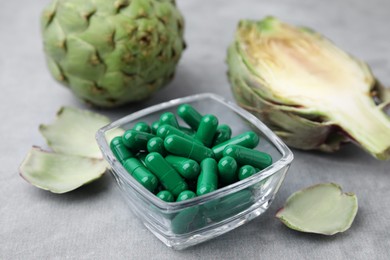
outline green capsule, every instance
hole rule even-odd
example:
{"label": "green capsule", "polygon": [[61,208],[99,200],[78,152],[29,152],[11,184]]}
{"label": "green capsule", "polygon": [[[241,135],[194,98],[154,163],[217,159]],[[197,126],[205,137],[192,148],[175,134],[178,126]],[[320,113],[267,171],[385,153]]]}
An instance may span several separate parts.
{"label": "green capsule", "polygon": [[173,135],[172,134],[183,137],[184,138],[192,141],[195,139],[189,135],[186,134],[180,130],[172,126],[168,125],[161,125],[158,129],[156,135],[161,138],[164,139],[169,135]]}
{"label": "green capsule", "polygon": [[193,180],[197,179],[198,176],[200,171],[200,167],[198,163],[194,160],[183,157],[171,155],[165,156],[165,160],[183,177],[188,180]]}
{"label": "green capsule", "polygon": [[159,121],[156,121],[152,123],[151,126],[151,130],[152,134],[156,135],[157,131],[158,127],[159,129],[160,123]]}
{"label": "green capsule", "polygon": [[184,190],[186,191],[181,192],[178,196],[176,200],[176,202],[178,202],[190,199],[196,197],[196,195],[193,191],[189,190]]}
{"label": "green capsule", "polygon": [[161,155],[165,156],[166,152],[164,145],[164,140],[159,137],[152,137],[147,143],[147,149],[149,153],[154,152],[160,153]]}
{"label": "green capsule", "polygon": [[208,222],[205,216],[202,215],[199,209],[199,214],[196,215],[192,221],[190,226],[189,229],[192,230],[198,230],[204,227],[208,224]]}
{"label": "green capsule", "polygon": [[183,209],[172,219],[171,226],[173,233],[178,234],[183,234],[188,233],[192,231],[196,228],[196,226],[192,227],[194,222],[198,222],[197,218],[201,217],[199,213],[198,215],[199,210],[199,206],[194,206],[192,207]]}
{"label": "green capsule", "polygon": [[190,136],[194,136],[196,133],[197,132],[193,130],[193,129],[185,127],[181,127],[180,125],[179,130]]}
{"label": "green capsule", "polygon": [[216,159],[220,159],[223,155],[223,151],[227,145],[240,145],[249,148],[253,148],[257,146],[259,142],[259,138],[257,134],[251,131],[249,131],[242,134],[238,135],[234,137],[229,140],[219,144],[211,148],[214,153]]}
{"label": "green capsule", "polygon": [[170,125],[176,128],[179,128],[179,125],[177,121],[176,117],[173,113],[169,112],[164,112],[160,117],[160,126],[163,125]]}
{"label": "green capsule", "polygon": [[238,176],[239,180],[242,180],[249,177],[253,175],[257,172],[258,172],[253,166],[249,165],[243,165],[239,170]]}
{"label": "green capsule", "polygon": [[234,158],[239,164],[244,165],[251,165],[260,169],[264,169],[272,164],[272,158],[269,154],[255,150],[249,149],[245,147],[237,145],[229,145],[224,149],[223,154],[225,156],[230,156]]}
{"label": "green capsule", "polygon": [[158,184],[158,181],[155,175],[152,174],[140,161],[135,158],[130,158],[125,161],[123,165],[126,170],[140,183],[147,189],[152,192],[155,190]]}
{"label": "green capsule", "polygon": [[159,192],[155,195],[159,198],[164,201],[168,202],[172,202],[174,201],[174,197],[171,192],[170,192],[166,190],[163,190]]}
{"label": "green capsule", "polygon": [[146,160],[145,162],[148,168],[151,172],[155,174],[165,188],[169,191],[175,196],[177,196],[183,191],[188,189],[188,185],[180,176],[172,166],[158,153],[152,152],[146,156]]}
{"label": "green capsule", "polygon": [[110,147],[113,153],[120,163],[123,164],[124,161],[129,158],[134,157],[130,150],[123,144],[122,137],[120,136],[116,136],[118,137],[113,138],[110,144]]}
{"label": "green capsule", "polygon": [[126,146],[127,147],[134,151],[146,150],[147,143],[151,138],[156,137],[152,134],[146,133],[133,130],[127,130],[124,134],[122,138],[123,142]]}
{"label": "green capsule", "polygon": [[219,144],[229,140],[231,137],[232,132],[230,127],[229,126],[225,124],[222,124],[217,127],[217,129],[215,135],[214,134],[213,146],[215,146]]}
{"label": "green capsule", "polygon": [[200,163],[204,158],[214,157],[212,150],[208,148],[194,140],[188,140],[182,137],[175,135],[168,135],[164,141],[164,145],[166,150],[172,154],[192,159]]}
{"label": "green capsule", "polygon": [[145,166],[146,166],[145,161],[145,159],[148,153],[146,152],[140,152],[136,154],[136,158]]}
{"label": "green capsule", "polygon": [[137,123],[136,123],[132,129],[136,131],[142,132],[151,133],[151,129],[149,125],[144,122],[139,122]]}
{"label": "green capsule", "polygon": [[218,172],[219,180],[220,178],[222,184],[227,185],[232,183],[236,181],[237,180],[237,176],[236,172],[237,168],[237,163],[233,157],[227,156],[223,156],[218,163]]}
{"label": "green capsule", "polygon": [[213,115],[208,114],[208,115],[203,116],[200,123],[194,138],[202,142],[205,146],[210,147],[212,144],[215,133],[218,126],[218,119]]}
{"label": "green capsule", "polygon": [[194,130],[197,130],[199,125],[202,118],[202,115],[190,105],[188,104],[183,104],[178,107],[178,111],[177,112],[180,117]]}
{"label": "green capsule", "polygon": [[211,158],[205,158],[201,163],[201,172],[198,178],[197,188],[196,192],[198,196],[206,194],[216,190],[218,187],[218,179],[217,164],[215,160]]}
{"label": "green capsule", "polygon": [[253,204],[252,199],[252,193],[248,190],[245,189],[232,194],[230,194],[222,198],[215,207],[211,208],[207,207],[203,207],[202,210],[203,215],[212,221],[217,222],[228,218],[236,214],[240,213],[248,208]]}

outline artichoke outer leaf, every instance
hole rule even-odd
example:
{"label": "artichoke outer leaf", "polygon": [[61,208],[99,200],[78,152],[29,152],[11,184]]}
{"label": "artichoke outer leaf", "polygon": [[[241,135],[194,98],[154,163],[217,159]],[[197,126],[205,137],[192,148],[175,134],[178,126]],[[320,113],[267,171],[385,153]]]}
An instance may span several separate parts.
{"label": "artichoke outer leaf", "polygon": [[348,230],[351,226],[358,211],[358,201],[355,193],[343,193],[341,188],[338,184],[332,183],[321,183],[301,190],[294,193],[288,198],[284,207],[277,212],[276,217],[282,221],[286,226],[294,230],[310,233],[314,233],[326,235],[331,235]]}
{"label": "artichoke outer leaf", "polygon": [[378,103],[378,107],[382,110],[388,115],[390,116],[390,89],[388,86],[387,88],[382,85],[378,80],[371,92],[371,94]]}
{"label": "artichoke outer leaf", "polygon": [[55,15],[55,11],[58,3],[58,1],[57,0],[53,1],[47,6],[44,9],[41,16],[41,27],[44,28],[49,24]]}
{"label": "artichoke outer leaf", "polygon": [[[68,107],[62,107],[57,113],[57,118],[54,123],[47,125],[40,125],[39,130],[46,140],[48,146],[54,150],[55,152],[67,155],[74,155],[93,158],[102,159],[103,157],[95,139],[95,135],[98,129],[110,123],[109,118],[91,111]],[[123,129],[118,129],[112,132],[112,136],[108,137],[109,140],[116,136],[123,134]]]}
{"label": "artichoke outer leaf", "polygon": [[24,179],[36,187],[56,193],[63,193],[71,191],[83,185],[91,182],[101,177],[107,169],[107,162],[102,159],[90,158],[79,156],[60,154],[43,151],[38,147],[33,147],[29,152],[19,168],[20,174]]}

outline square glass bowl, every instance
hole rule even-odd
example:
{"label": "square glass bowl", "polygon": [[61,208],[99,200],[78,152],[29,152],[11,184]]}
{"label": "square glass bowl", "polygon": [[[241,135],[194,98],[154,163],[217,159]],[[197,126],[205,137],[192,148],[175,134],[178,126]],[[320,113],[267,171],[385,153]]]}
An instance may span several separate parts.
{"label": "square glass bowl", "polygon": [[[105,158],[111,166],[111,171],[117,182],[132,211],[154,235],[169,247],[176,249],[183,249],[218,236],[246,223],[265,212],[269,207],[278,190],[293,159],[293,154],[288,148],[275,134],[253,115],[231,102],[225,100],[217,95],[206,93],[176,99],[141,110],[116,121],[100,129],[96,135],[99,146]],[[130,129],[138,122],[142,121],[150,124],[158,119],[163,112],[172,112],[177,116],[177,107],[185,103],[190,104],[202,114],[212,114],[217,116],[220,124],[228,124],[232,129],[232,137],[247,131],[253,131],[259,135],[260,139],[259,145],[255,148],[271,155],[273,159],[272,165],[245,179],[219,189],[213,192],[181,202],[166,202],[161,200],[138,183],[125,169],[110,150],[109,139],[115,129],[121,128],[125,130]],[[179,125],[186,125],[178,116]]]}

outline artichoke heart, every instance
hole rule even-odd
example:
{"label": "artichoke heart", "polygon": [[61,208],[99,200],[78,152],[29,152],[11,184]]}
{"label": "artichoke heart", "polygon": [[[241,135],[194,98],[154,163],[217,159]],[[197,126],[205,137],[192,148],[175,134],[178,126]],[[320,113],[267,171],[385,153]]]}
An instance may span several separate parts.
{"label": "artichoke heart", "polygon": [[375,78],[367,64],[353,57],[345,52],[321,35],[307,28],[295,27],[280,21],[272,16],[259,21],[244,20],[239,22],[234,41],[229,47],[227,61],[229,69],[229,78],[234,96],[240,106],[250,111],[265,122],[269,126],[289,145],[296,148],[307,150],[314,149],[331,152],[339,149],[341,144],[350,140],[354,141],[378,159],[386,160],[390,158],[390,117],[382,110],[390,100],[390,91],[382,86]]}

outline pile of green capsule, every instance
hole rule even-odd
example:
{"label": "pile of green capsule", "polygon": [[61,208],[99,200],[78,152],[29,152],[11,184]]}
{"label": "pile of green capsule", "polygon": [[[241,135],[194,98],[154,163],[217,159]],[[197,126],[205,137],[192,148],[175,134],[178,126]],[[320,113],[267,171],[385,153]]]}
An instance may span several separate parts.
{"label": "pile of green capsule", "polygon": [[150,127],[146,122],[139,122],[121,136],[115,137],[110,144],[112,152],[130,174],[147,189],[161,199],[167,202],[182,201],[206,194],[225,186],[249,177],[272,164],[272,157],[268,154],[254,149],[259,143],[258,135],[253,130],[231,137],[232,131],[228,125],[219,123],[215,115],[208,114],[203,116],[188,103],[178,106],[177,113],[190,128],[180,126],[175,115],[170,112],[163,113],[158,121],[153,122]]}

